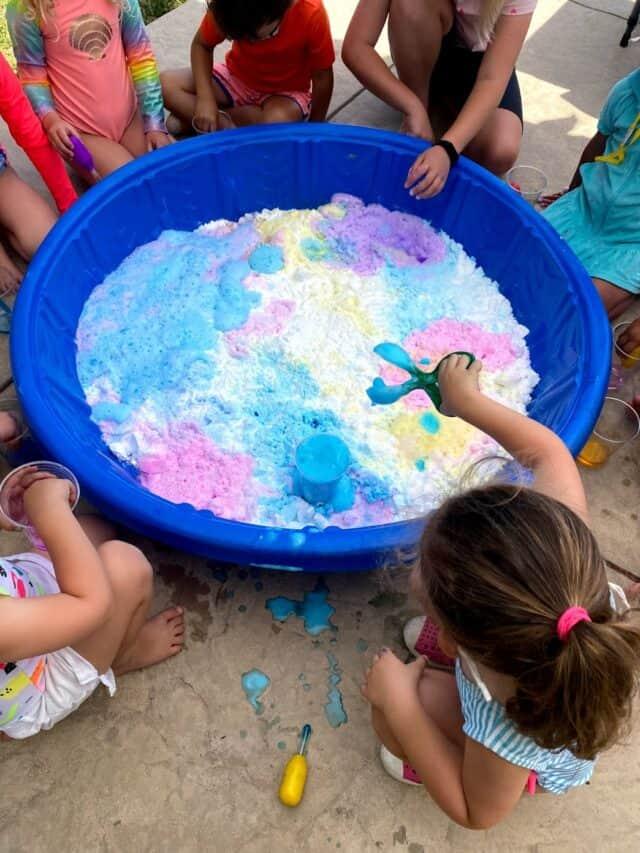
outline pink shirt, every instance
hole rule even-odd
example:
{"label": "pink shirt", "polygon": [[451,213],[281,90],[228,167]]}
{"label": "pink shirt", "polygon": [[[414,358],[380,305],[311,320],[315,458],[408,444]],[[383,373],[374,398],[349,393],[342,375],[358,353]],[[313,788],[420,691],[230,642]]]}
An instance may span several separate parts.
{"label": "pink shirt", "polygon": [[[455,0],[456,16],[456,30],[464,43],[471,51],[486,51],[490,41],[490,35],[485,35],[481,24],[482,16],[483,0]],[[537,0],[506,0],[501,15],[531,15],[537,6]]]}
{"label": "pink shirt", "polygon": [[47,73],[57,112],[77,129],[119,141],[135,113],[137,104],[135,91],[127,63],[120,27],[120,5],[109,0],[66,0],[55,3],[55,14],[47,17],[40,25],[45,44]]}

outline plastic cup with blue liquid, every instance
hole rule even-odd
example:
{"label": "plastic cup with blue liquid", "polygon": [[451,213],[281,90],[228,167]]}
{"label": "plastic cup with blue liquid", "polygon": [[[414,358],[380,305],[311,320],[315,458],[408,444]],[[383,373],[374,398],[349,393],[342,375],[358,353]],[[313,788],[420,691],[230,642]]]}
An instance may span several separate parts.
{"label": "plastic cup with blue liquid", "polygon": [[301,495],[309,504],[316,505],[334,503],[338,494],[351,461],[349,449],[343,440],[333,435],[323,434],[310,437],[301,443],[296,450],[296,466],[298,477],[298,487]]}

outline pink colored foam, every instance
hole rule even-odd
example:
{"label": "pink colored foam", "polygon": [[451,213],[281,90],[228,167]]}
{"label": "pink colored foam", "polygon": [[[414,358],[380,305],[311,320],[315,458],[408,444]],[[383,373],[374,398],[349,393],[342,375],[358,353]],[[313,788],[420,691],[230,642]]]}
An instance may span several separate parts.
{"label": "pink colored foam", "polygon": [[193,423],[174,423],[169,428],[164,444],[158,452],[141,457],[138,464],[142,484],[152,492],[174,503],[190,503],[198,509],[210,510],[219,518],[247,521],[251,516],[256,493],[252,480],[254,461],[246,454],[226,452],[220,448]]}
{"label": "pink colored foam", "polygon": [[[506,368],[517,358],[518,352],[508,334],[490,332],[475,323],[458,321],[450,319],[442,319],[435,322],[425,329],[412,332],[402,344],[415,362],[419,363],[422,359],[429,358],[432,364],[423,366],[427,372],[449,353],[457,351],[470,351],[482,362],[486,370],[497,371]],[[431,402],[424,391],[415,391],[403,399],[404,406],[411,411],[432,407]],[[380,375],[387,384],[400,384],[408,379],[408,374],[399,368],[386,364],[381,368]]]}
{"label": "pink colored foam", "polygon": [[296,307],[294,302],[290,300],[273,300],[264,311],[253,311],[242,329],[229,331],[225,336],[229,351],[232,355],[241,357],[247,355],[251,344],[267,337],[274,337],[280,335],[284,330]]}

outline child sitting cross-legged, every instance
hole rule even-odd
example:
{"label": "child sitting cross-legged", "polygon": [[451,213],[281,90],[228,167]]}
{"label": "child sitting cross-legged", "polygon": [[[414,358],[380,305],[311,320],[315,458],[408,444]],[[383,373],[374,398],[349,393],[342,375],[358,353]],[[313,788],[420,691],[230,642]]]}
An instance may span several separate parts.
{"label": "child sitting cross-legged", "polygon": [[117,676],[156,664],[182,651],[184,636],[183,609],[174,606],[149,619],[149,611],[153,586],[153,573],[148,561],[139,549],[113,538],[113,530],[104,522],[92,516],[75,517],[70,507],[73,488],[69,482],[26,469],[16,483],[9,499],[21,508],[46,549],[0,557],[0,738],[23,739],[51,728],[78,708],[102,684],[114,695]]}
{"label": "child sitting cross-legged", "polygon": [[[325,120],[333,89],[333,65],[335,57],[328,17],[321,0],[267,0],[258,4],[252,0],[212,0],[191,46],[191,68],[165,72],[161,75],[165,104],[172,114],[168,123],[169,131],[175,134],[212,131],[253,124]],[[223,62],[213,62],[213,51],[226,39],[231,39],[232,45]]]}

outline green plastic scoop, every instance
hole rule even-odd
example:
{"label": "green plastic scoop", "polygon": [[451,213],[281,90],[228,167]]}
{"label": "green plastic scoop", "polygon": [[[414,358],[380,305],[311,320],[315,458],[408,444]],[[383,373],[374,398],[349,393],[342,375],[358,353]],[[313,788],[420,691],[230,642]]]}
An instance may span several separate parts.
{"label": "green plastic scoop", "polygon": [[439,371],[444,362],[453,355],[467,356],[469,360],[468,368],[476,359],[474,355],[468,352],[457,351],[449,354],[442,359],[432,371],[426,372],[416,365],[408,353],[399,345],[387,342],[375,347],[374,352],[387,362],[406,371],[413,377],[401,385],[389,386],[380,378],[376,378],[371,387],[367,390],[367,394],[374,405],[391,405],[414,390],[423,390],[429,397],[437,410],[441,411],[442,397],[439,385]]}

